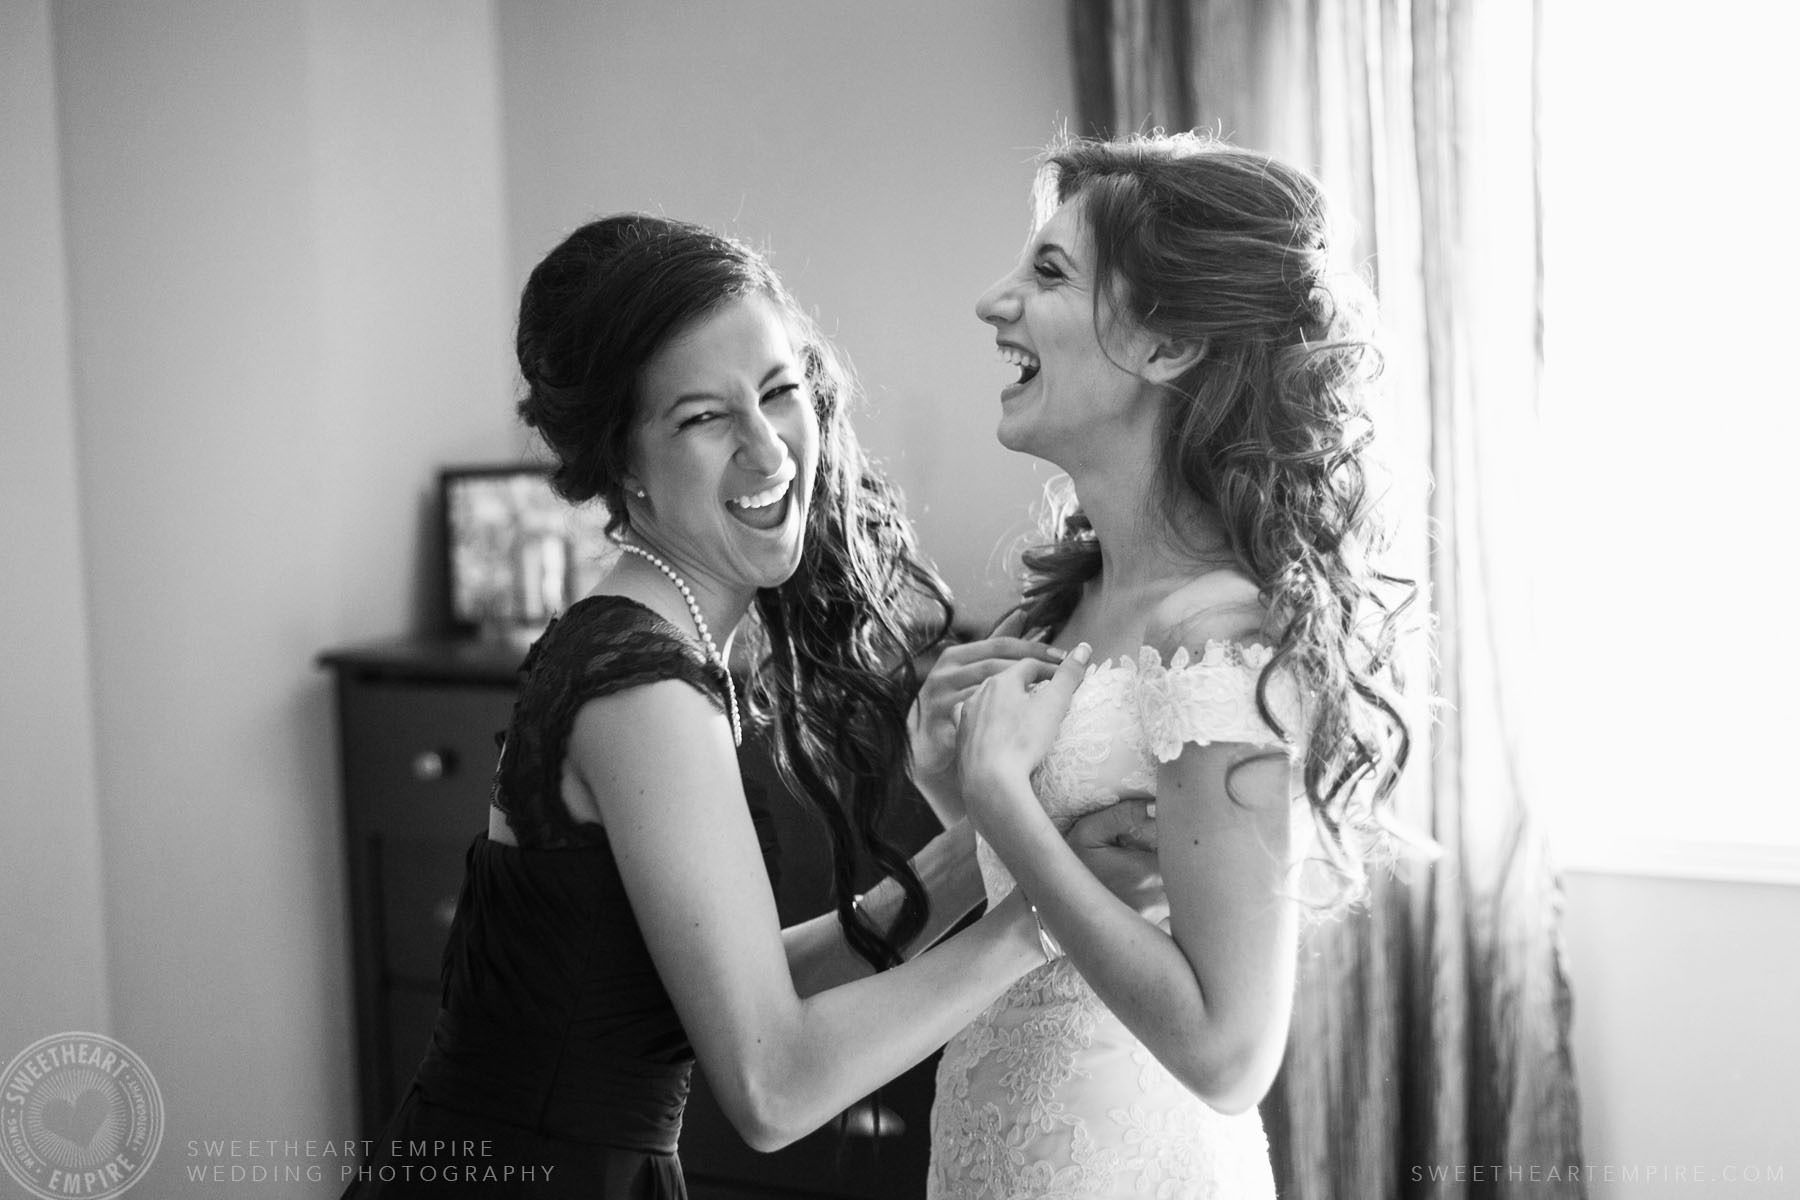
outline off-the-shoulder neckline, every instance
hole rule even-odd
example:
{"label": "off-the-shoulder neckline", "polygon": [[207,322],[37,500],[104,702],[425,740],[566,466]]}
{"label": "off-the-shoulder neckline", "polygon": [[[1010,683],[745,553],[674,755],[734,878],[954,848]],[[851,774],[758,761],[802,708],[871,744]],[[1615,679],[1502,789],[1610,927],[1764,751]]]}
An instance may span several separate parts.
{"label": "off-the-shoulder neckline", "polygon": [[[1263,666],[1275,651],[1265,643],[1240,641],[1236,639],[1207,639],[1197,653],[1185,646],[1179,647],[1166,661],[1157,646],[1142,643],[1135,652],[1126,652],[1090,663],[1084,675],[1091,676],[1102,670],[1137,669],[1144,666],[1180,670],[1217,667]],[[1219,661],[1212,656],[1216,653],[1225,654],[1235,651],[1236,661]],[[1153,661],[1145,664],[1145,655],[1153,656]],[[1260,661],[1251,662],[1252,654],[1257,654]]]}

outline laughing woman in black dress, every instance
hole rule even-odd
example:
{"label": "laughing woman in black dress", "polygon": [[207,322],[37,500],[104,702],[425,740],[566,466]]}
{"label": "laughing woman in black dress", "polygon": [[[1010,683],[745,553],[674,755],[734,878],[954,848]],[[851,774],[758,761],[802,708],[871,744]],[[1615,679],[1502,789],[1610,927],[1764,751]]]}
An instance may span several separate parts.
{"label": "laughing woman in black dress", "polygon": [[[768,1151],[798,1138],[931,1053],[1044,957],[1033,911],[1019,894],[924,954],[982,895],[968,831],[952,827],[909,863],[878,837],[876,822],[905,785],[907,709],[918,689],[909,664],[948,605],[885,484],[871,472],[847,422],[847,377],[762,258],[739,243],[684,223],[626,214],[582,227],[538,265],[524,290],[516,346],[528,391],[519,409],[557,456],[556,487],[572,501],[605,500],[625,553],[597,588],[556,621],[531,651],[496,776],[488,832],[473,845],[445,960],[443,1009],[416,1082],[350,1195],[434,1194],[623,1197],[685,1196],[676,1140],[696,1056],[725,1113],[750,1145]],[[766,722],[780,774],[823,815],[836,850],[837,912],[782,930],[733,750],[752,721]],[[926,694],[935,724],[987,674],[1023,657],[1054,687],[1074,688],[1081,664],[1020,640],[998,637],[956,651]],[[1107,843],[1143,821],[1141,804],[1097,817],[1070,835],[1087,863],[1129,901],[1157,907],[1153,855]],[[760,664],[741,700],[723,666],[733,631],[753,607]],[[849,883],[861,862],[877,863],[890,877],[858,902]]]}

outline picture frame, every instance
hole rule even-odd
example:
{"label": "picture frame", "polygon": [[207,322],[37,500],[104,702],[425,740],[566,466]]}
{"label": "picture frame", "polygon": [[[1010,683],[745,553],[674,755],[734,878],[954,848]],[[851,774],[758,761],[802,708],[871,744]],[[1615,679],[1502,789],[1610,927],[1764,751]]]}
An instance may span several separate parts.
{"label": "picture frame", "polygon": [[443,578],[452,633],[516,637],[542,628],[576,599],[588,593],[620,552],[604,531],[611,513],[601,500],[575,506],[558,497],[550,485],[550,468],[533,463],[449,467],[440,472],[439,491],[443,541]]}

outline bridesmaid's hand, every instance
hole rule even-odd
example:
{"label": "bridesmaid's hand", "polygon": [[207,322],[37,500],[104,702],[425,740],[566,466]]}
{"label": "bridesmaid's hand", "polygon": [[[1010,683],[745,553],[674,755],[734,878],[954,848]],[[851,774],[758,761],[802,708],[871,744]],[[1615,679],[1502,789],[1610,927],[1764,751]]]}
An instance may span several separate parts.
{"label": "bridesmaid's hand", "polygon": [[1082,818],[1070,830],[1065,840],[1088,869],[1113,893],[1149,922],[1160,923],[1168,918],[1170,911],[1157,851],[1158,841],[1154,801],[1127,799]]}
{"label": "bridesmaid's hand", "polygon": [[987,678],[966,701],[957,729],[958,767],[965,798],[978,831],[1004,817],[1007,805],[1029,802],[1036,808],[1029,786],[1029,775],[1049,751],[1074,694],[1083,679],[1092,650],[1084,642],[1065,658],[1048,680],[1033,689],[1034,664],[1023,661]]}
{"label": "bridesmaid's hand", "polygon": [[911,745],[913,779],[932,801],[951,796],[957,787],[957,719],[964,704],[984,681],[1015,664],[1027,664],[1031,681],[1050,678],[1065,652],[1025,636],[1023,609],[1010,613],[987,638],[945,648],[927,676],[909,714],[908,728]]}

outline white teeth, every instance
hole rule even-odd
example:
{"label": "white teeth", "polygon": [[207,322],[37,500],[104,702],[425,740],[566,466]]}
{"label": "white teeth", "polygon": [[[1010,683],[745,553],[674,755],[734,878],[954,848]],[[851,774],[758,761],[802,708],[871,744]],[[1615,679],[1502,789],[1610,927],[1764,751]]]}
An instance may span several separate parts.
{"label": "white teeth", "polygon": [[998,347],[1000,357],[1007,363],[1022,370],[1035,372],[1041,367],[1040,360],[1034,355],[1015,346],[1001,343]]}
{"label": "white teeth", "polygon": [[786,495],[792,485],[792,478],[779,483],[763,491],[734,499],[730,503],[738,508],[747,509],[766,507],[779,501]]}

